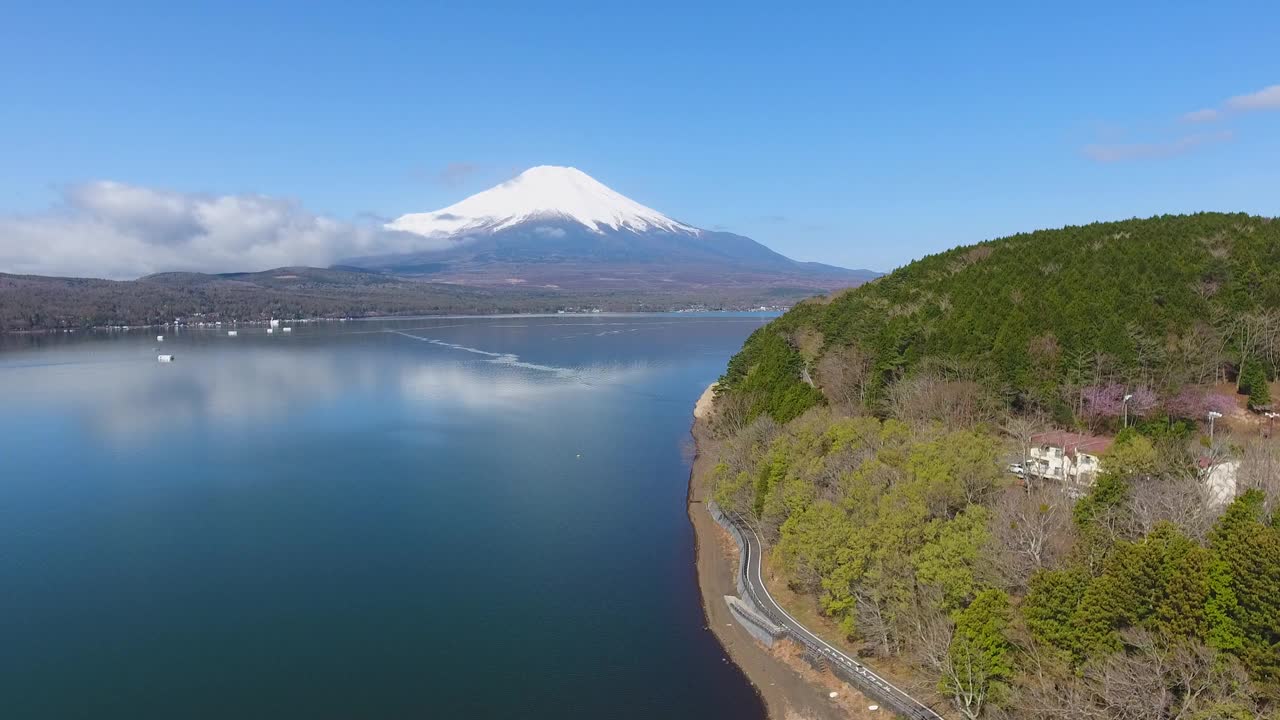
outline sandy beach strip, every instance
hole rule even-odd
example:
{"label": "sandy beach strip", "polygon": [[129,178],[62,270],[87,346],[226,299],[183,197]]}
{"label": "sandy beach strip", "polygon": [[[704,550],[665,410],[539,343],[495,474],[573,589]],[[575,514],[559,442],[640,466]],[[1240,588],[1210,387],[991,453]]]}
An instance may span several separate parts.
{"label": "sandy beach strip", "polygon": [[718,383],[713,383],[705,389],[696,402],[693,411],[693,416],[695,420],[700,420],[707,421],[713,408],[715,391]]}

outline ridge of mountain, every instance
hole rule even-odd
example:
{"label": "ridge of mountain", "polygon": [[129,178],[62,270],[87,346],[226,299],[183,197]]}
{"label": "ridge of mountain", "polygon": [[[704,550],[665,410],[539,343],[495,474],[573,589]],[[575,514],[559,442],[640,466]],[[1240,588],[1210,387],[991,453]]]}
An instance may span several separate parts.
{"label": "ridge of mountain", "polygon": [[618,193],[576,168],[538,165],[512,179],[435,212],[405,214],[384,225],[387,230],[413,233],[437,241],[440,248],[417,252],[344,259],[344,265],[467,285],[496,286],[515,284],[544,287],[585,289],[696,288],[734,286],[801,287],[822,291],[855,285],[877,277],[878,273],[793,260],[748,237],[728,232],[705,230],[670,217]]}

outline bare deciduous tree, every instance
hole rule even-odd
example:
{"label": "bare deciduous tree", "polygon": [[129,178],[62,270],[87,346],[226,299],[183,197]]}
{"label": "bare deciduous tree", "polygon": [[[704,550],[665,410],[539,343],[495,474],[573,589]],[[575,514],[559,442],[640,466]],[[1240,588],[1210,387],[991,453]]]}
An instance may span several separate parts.
{"label": "bare deciduous tree", "polygon": [[991,552],[985,553],[996,580],[1003,586],[1012,590],[1022,590],[1036,570],[1054,565],[1069,552],[1074,539],[1074,526],[1071,519],[1072,500],[1063,493],[1059,486],[1041,485],[1025,493],[1013,488],[1003,493],[993,507],[990,525]]}
{"label": "bare deciduous tree", "polygon": [[935,588],[921,588],[920,594],[915,600],[903,613],[904,624],[909,628],[911,645],[917,655],[917,662],[935,672],[935,677],[943,674],[947,665],[949,652],[954,633],[954,624],[947,614],[941,610],[941,592]]}
{"label": "bare deciduous tree", "polygon": [[1131,652],[1116,652],[1086,669],[1085,676],[1093,687],[1099,703],[1110,717],[1132,720],[1164,720],[1164,713],[1173,698],[1164,678],[1163,657],[1151,646],[1150,637],[1146,632],[1135,633],[1129,632],[1126,639],[1144,644]]}
{"label": "bare deciduous tree", "polygon": [[[1280,310],[1268,309],[1256,312],[1241,314],[1231,321],[1224,336],[1224,343],[1233,340],[1238,353],[1241,366],[1252,360],[1258,360],[1274,367],[1280,357]],[[1237,388],[1241,387],[1237,378]]]}
{"label": "bare deciduous tree", "polygon": [[847,346],[837,349],[831,349],[821,356],[816,367],[817,383],[823,393],[834,406],[852,414],[861,413],[867,406],[875,379],[874,368],[874,357],[862,351],[855,346]]}
{"label": "bare deciduous tree", "polygon": [[[1037,412],[1023,415],[1012,415],[1005,420],[1001,427],[1002,432],[1013,441],[1019,454],[1021,466],[1025,469],[1028,462],[1030,451],[1033,446],[1033,436],[1043,432],[1048,428],[1048,423],[1045,417]],[[1028,489],[1031,485],[1031,478],[1029,474],[1026,479]]]}
{"label": "bare deciduous tree", "polygon": [[738,434],[750,421],[751,408],[754,403],[754,397],[742,391],[726,392],[717,391],[709,424],[717,436],[724,437],[730,437]]}
{"label": "bare deciduous tree", "polygon": [[925,424],[931,421],[938,421],[950,427],[968,427],[991,420],[995,416],[999,403],[979,382],[967,379],[948,380],[928,371],[899,381],[890,388],[886,404],[890,413],[895,417],[910,424]]}
{"label": "bare deciduous tree", "polygon": [[1223,717],[1214,710],[1228,706],[1255,715],[1258,709],[1249,696],[1247,676],[1238,664],[1197,640],[1185,639],[1169,640],[1140,629],[1129,629],[1122,634],[1127,648],[1087,667],[1083,676],[1093,687],[1095,702],[1109,717],[1133,720],[1189,720],[1193,718]]}
{"label": "bare deciduous tree", "polygon": [[1170,339],[1167,354],[1168,360],[1164,365],[1164,377],[1159,380],[1160,387],[1175,388],[1191,385],[1203,385],[1215,382],[1221,377],[1225,361],[1223,338],[1215,328],[1206,323],[1197,323],[1185,334]]}
{"label": "bare deciduous tree", "polygon": [[1270,438],[1254,440],[1245,445],[1237,472],[1237,491],[1242,492],[1248,489],[1256,488],[1265,492],[1266,496],[1264,507],[1267,512],[1271,512],[1280,506],[1280,440]]}
{"label": "bare deciduous tree", "polygon": [[1009,705],[1010,715],[1020,718],[1053,718],[1057,720],[1098,720],[1108,717],[1094,702],[1094,695],[1091,689],[1059,655],[1036,645],[1032,645],[1023,652],[1022,659],[1025,670],[1019,680]]}
{"label": "bare deciduous tree", "polygon": [[1060,656],[1033,645],[1022,655],[1024,671],[1009,705],[1014,716],[1074,720],[1185,720],[1208,718],[1264,717],[1262,710],[1250,696],[1248,676],[1235,660],[1219,653],[1195,639],[1163,639],[1144,630],[1132,629],[1123,632],[1125,649],[1096,660],[1077,672],[1066,665]]}
{"label": "bare deciduous tree", "polygon": [[726,438],[718,454],[719,460],[727,465],[734,474],[742,472],[753,472],[756,466],[755,459],[761,451],[776,435],[780,429],[776,421],[766,415],[762,415],[733,435]]}
{"label": "bare deciduous tree", "polygon": [[1208,535],[1218,514],[1212,501],[1208,487],[1194,470],[1182,469],[1164,476],[1140,479],[1135,482],[1130,499],[1130,516],[1134,524],[1134,533],[1145,535],[1162,522],[1172,522],[1185,534],[1202,542]]}
{"label": "bare deciduous tree", "polygon": [[901,648],[893,628],[893,624],[889,616],[885,599],[872,589],[860,588],[854,591],[856,607],[856,624],[861,636],[867,640],[879,655],[897,655]]}
{"label": "bare deciduous tree", "polygon": [[953,704],[962,715],[969,720],[976,720],[983,715],[987,705],[989,689],[987,679],[982,672],[975,652],[949,654],[942,670],[944,682],[950,688]]}

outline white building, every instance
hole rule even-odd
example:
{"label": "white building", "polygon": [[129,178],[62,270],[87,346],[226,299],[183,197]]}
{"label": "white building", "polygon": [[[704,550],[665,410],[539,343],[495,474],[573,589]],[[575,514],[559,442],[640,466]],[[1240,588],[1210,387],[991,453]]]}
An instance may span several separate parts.
{"label": "white building", "polygon": [[1215,506],[1219,507],[1230,503],[1235,499],[1238,487],[1237,474],[1241,461],[1230,459],[1215,459],[1208,457],[1202,457],[1198,459],[1199,475],[1206,488],[1210,502]]}
{"label": "white building", "polygon": [[1029,449],[1026,470],[1027,474],[1085,486],[1092,484],[1101,468],[1101,458],[1114,442],[1114,438],[1087,435],[1065,431],[1054,431],[1034,435]]}

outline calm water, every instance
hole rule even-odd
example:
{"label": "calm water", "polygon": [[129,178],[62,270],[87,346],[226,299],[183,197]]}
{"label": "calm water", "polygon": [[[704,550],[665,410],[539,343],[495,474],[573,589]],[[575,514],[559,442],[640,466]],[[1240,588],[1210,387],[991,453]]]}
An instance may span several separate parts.
{"label": "calm water", "polygon": [[[599,316],[563,318],[424,319],[297,326],[290,336],[241,327],[237,339],[212,330],[168,331],[159,345],[152,331],[78,336],[0,337],[0,711],[5,718],[761,718],[759,700],[704,627],[692,564],[692,535],[684,509],[691,405],[749,333],[765,321],[759,316]],[[177,354],[173,364],[157,363],[158,351]]]}

